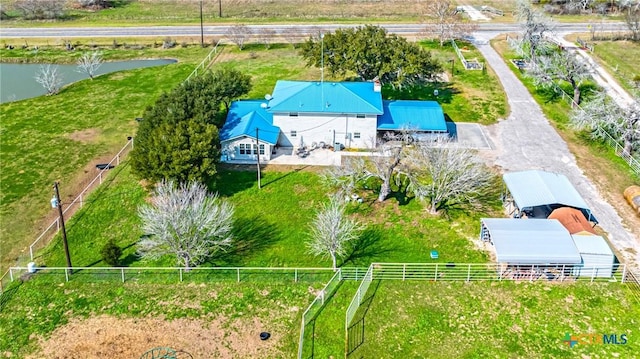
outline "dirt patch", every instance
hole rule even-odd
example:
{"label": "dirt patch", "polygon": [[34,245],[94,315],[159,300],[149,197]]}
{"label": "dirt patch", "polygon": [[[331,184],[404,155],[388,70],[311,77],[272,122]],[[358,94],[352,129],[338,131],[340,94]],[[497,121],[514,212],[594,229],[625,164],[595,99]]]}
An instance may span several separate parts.
{"label": "dirt patch", "polygon": [[100,129],[91,128],[90,129],[86,129],[78,131],[76,131],[68,135],[69,138],[75,141],[81,142],[84,143],[88,143],[93,142],[97,140],[100,134]]}
{"label": "dirt patch", "polygon": [[[121,319],[103,315],[87,319],[75,319],[55,330],[49,339],[39,338],[41,351],[26,358],[77,359],[107,358],[112,359],[137,359],[148,350],[158,347],[167,347],[189,353],[195,358],[255,358],[282,357],[282,353],[277,348],[282,336],[274,331],[267,341],[260,340],[259,334],[265,327],[259,318],[247,318],[232,320],[221,318],[208,321],[182,318],[169,321],[158,318]],[[181,357],[190,358],[186,355]]]}

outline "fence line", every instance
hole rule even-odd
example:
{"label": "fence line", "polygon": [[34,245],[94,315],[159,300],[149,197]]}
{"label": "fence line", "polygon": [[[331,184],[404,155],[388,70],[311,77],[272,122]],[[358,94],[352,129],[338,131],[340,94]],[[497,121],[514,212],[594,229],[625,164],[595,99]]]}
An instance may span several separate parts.
{"label": "fence line", "polygon": [[208,54],[192,72],[186,79],[185,81],[189,81],[192,77],[196,77],[199,75],[199,71],[204,71],[213,60],[214,58],[218,56],[221,51],[222,50],[218,51],[218,46],[221,44],[222,40],[218,40],[215,46],[214,47]]}
{"label": "fence line", "polygon": [[[305,311],[302,316],[300,334],[298,346],[298,359],[302,359],[304,355],[306,359],[307,357],[313,358],[314,352],[314,345],[315,319],[325,304],[325,299],[332,296],[338,288],[340,282],[344,279],[342,275],[342,270],[338,269],[333,276],[322,289],[318,293],[312,302]],[[314,329],[311,334],[311,348],[305,348],[305,330],[307,325],[313,324],[312,328]],[[304,353],[310,351],[310,355],[306,355]]]}
{"label": "fence line", "polygon": [[452,39],[451,42],[454,49],[456,53],[463,65],[466,70],[483,70],[483,64],[480,64],[477,60],[471,61],[467,61],[461,51],[456,44],[454,39]]}
{"label": "fence line", "polygon": [[[98,181],[101,186],[103,179],[103,174],[115,166],[120,165],[120,157],[124,155],[126,151],[133,147],[134,139],[130,138],[122,149],[114,156],[110,162],[103,167],[103,169],[99,170],[98,174],[80,193],[71,203],[65,205],[63,212],[63,215],[79,204],[79,208],[83,207],[84,197]],[[48,232],[55,226],[57,228],[53,234],[58,232],[60,228],[60,218],[57,218],[43,231],[29,247],[30,256],[30,260],[34,261],[34,249],[36,245],[38,245],[43,238],[47,237]]]}

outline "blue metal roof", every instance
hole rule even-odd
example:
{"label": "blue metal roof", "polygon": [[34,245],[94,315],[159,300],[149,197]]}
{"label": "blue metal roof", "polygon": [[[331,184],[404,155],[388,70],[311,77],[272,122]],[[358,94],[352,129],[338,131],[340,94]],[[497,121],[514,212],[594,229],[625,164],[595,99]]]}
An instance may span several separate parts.
{"label": "blue metal roof", "polygon": [[383,115],[378,117],[377,130],[401,130],[424,131],[447,132],[447,127],[442,108],[437,102],[433,101],[385,100],[383,103]]}
{"label": "blue metal roof", "polygon": [[579,209],[584,213],[587,220],[597,223],[589,207],[574,187],[570,182],[567,177],[561,174],[546,172],[538,170],[528,170],[530,171],[513,172],[504,174],[503,179],[516,204],[520,210],[533,207],[549,205],[563,205]]}
{"label": "blue metal roof", "polygon": [[578,250],[581,254],[585,254],[604,255],[609,256],[613,258],[614,254],[606,241],[602,236],[592,235],[575,235],[571,235]]}
{"label": "blue metal roof", "polygon": [[581,256],[570,234],[557,219],[517,219],[495,218],[484,218],[480,219],[490,234],[491,240],[495,247],[497,262],[502,263],[525,264],[576,264],[581,263]]}
{"label": "blue metal roof", "polygon": [[382,99],[381,92],[374,91],[374,82],[319,82],[297,81],[285,81],[281,80],[276,83],[269,105],[269,112],[327,113],[350,114],[373,114],[378,115],[383,113]]}
{"label": "blue metal roof", "polygon": [[226,141],[233,140],[240,137],[245,136],[256,139],[256,128],[258,128],[258,134],[259,140],[275,145],[279,136],[280,128],[272,125],[273,121],[273,116],[260,106],[266,101],[262,100],[240,100],[232,103],[224,125],[220,131],[220,141]]}

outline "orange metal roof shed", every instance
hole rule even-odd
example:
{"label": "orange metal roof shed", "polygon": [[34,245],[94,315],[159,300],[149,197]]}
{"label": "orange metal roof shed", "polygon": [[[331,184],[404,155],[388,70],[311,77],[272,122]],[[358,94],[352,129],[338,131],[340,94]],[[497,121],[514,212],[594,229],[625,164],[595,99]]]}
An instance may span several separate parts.
{"label": "orange metal roof shed", "polygon": [[555,210],[549,215],[548,219],[557,219],[572,235],[577,233],[588,234],[596,234],[595,230],[591,226],[581,211],[570,207],[562,207]]}

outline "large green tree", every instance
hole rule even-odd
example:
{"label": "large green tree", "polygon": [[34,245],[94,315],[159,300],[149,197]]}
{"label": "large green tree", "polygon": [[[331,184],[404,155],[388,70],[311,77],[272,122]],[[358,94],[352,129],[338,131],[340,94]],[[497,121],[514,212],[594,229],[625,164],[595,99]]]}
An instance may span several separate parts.
{"label": "large green tree", "polygon": [[250,85],[231,88],[224,86],[230,77],[245,80],[249,77],[232,70],[214,73],[206,73],[181,84],[170,92],[161,95],[154,105],[146,109],[135,140],[135,146],[131,154],[132,168],[139,177],[153,182],[168,179],[180,182],[193,181],[207,182],[216,174],[216,166],[220,157],[220,147],[218,131],[220,120],[226,114],[221,105],[248,92]]}
{"label": "large green tree", "polygon": [[334,33],[327,33],[320,39],[310,38],[301,46],[300,53],[309,66],[325,67],[333,75],[344,75],[353,72],[362,80],[371,80],[377,77],[385,84],[390,84],[395,87],[418,84],[436,79],[441,67],[432,57],[430,52],[414,43],[409,43],[406,39],[393,34],[388,34],[385,29],[377,26],[367,25],[362,27],[337,29]]}

